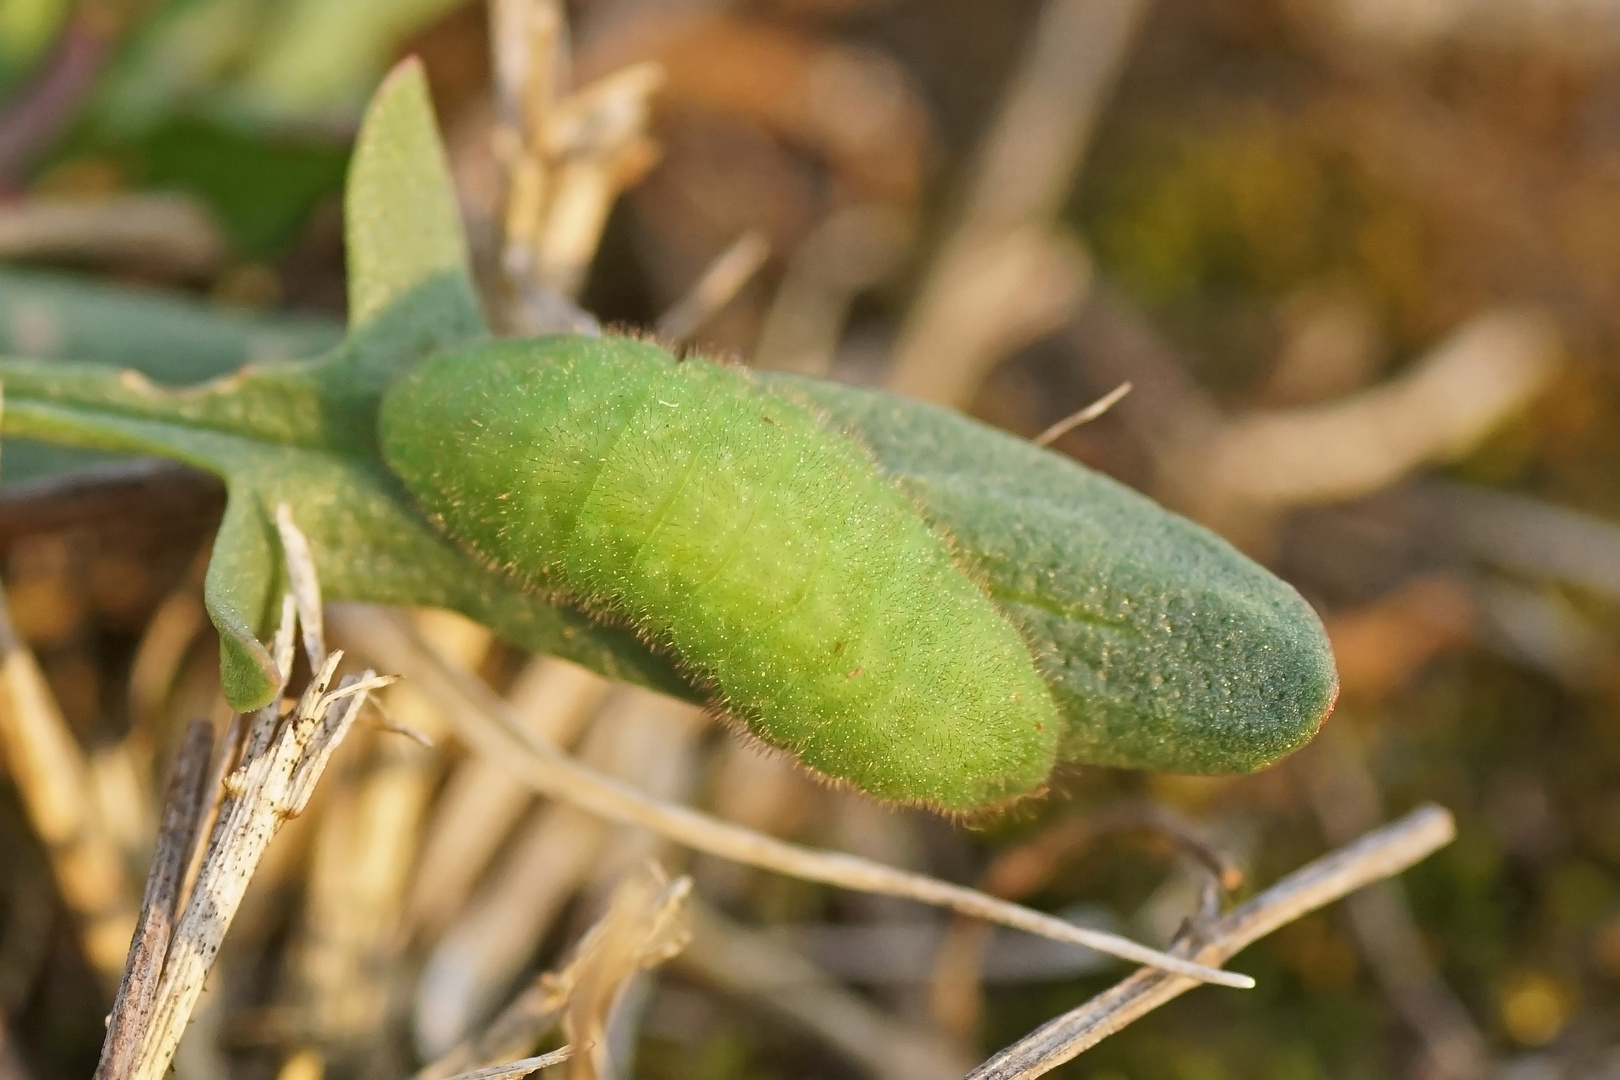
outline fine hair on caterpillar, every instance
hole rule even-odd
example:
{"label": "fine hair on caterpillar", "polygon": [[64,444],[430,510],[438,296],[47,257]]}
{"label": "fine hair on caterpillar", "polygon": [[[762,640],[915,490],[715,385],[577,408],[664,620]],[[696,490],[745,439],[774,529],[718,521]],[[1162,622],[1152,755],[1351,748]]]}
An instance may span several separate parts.
{"label": "fine hair on caterpillar", "polygon": [[389,390],[380,415],[381,446],[388,463],[429,513],[459,542],[526,585],[635,628],[645,639],[671,649],[688,673],[763,742],[789,751],[814,770],[885,798],[965,812],[1017,798],[1043,786],[1055,762],[1062,720],[1018,630],[959,566],[950,546],[862,448],[802,405],[764,389],[732,367],[694,358],[679,362],[657,345],[633,339],[572,337],[482,344],[431,358]]}

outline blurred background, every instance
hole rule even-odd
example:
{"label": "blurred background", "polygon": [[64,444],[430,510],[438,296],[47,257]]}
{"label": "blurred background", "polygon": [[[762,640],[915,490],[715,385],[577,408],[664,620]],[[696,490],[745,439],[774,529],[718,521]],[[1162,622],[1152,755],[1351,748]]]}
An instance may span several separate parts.
{"label": "blurred background", "polygon": [[[1064,1066],[1060,1075],[1108,1080],[1620,1077],[1620,310],[1620,8],[1603,0],[620,0],[495,5],[454,0],[0,0],[0,351],[131,364],[169,381],[197,380],[252,360],[312,355],[338,338],[344,310],[341,183],[360,108],[390,63],[410,53],[425,60],[491,313],[512,333],[565,326],[578,311],[715,356],[895,388],[1033,437],[1127,381],[1133,389],[1104,416],[1054,436],[1054,447],[1211,526],[1298,587],[1328,623],[1344,683],[1339,710],[1313,746],[1253,777],[1192,778],[1074,767],[1046,801],[971,828],[824,788],[685,707],[514,651],[444,614],[419,614],[421,633],[477,669],[535,725],[605,773],[756,829],[917,869],[1163,944],[1196,906],[1202,874],[1177,837],[1193,831],[1245,875],[1241,896],[1426,799],[1458,815],[1458,840],[1398,880],[1289,926],[1239,957],[1257,991],[1198,990]],[[434,749],[365,729],[343,746],[313,809],[278,838],[245,906],[175,1069],[180,1077],[404,1077],[476,1028],[595,919],[612,884],[649,856],[694,876],[702,908],[687,952],[634,985],[612,1026],[620,1075],[658,1079],[952,1076],[1123,974],[1092,955],[956,924],[920,906],[824,889],[700,857],[525,794],[461,747],[408,682],[389,691],[389,714],[435,738]],[[91,460],[7,445],[0,539],[13,622],[40,662],[79,753],[80,825],[115,855],[98,884],[69,883],[36,832],[22,778],[0,784],[0,1076],[89,1075],[156,826],[162,781],[185,719],[217,714],[216,652],[199,591],[218,492],[171,473],[68,491],[61,469]]]}

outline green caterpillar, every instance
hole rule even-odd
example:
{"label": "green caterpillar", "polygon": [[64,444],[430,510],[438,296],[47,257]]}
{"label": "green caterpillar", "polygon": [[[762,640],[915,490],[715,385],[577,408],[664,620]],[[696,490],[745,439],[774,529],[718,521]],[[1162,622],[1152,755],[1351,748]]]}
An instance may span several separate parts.
{"label": "green caterpillar", "polygon": [[1019,633],[954,561],[949,547],[855,442],[825,427],[809,409],[760,388],[737,370],[698,359],[680,363],[651,343],[611,338],[554,338],[493,344],[434,357],[386,394],[379,418],[383,456],[435,519],[474,553],[537,591],[633,627],[651,643],[672,651],[691,678],[765,741],[790,750],[807,765],[879,796],[965,810],[1030,792],[1051,774],[1062,723]]}

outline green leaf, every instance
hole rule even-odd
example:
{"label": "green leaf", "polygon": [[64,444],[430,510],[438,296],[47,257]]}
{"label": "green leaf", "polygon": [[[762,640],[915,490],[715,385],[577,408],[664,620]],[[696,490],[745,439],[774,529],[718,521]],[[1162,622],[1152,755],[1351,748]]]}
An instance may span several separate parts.
{"label": "green leaf", "polygon": [[281,314],[271,316],[224,308],[182,295],[155,289],[108,284],[95,278],[0,267],[0,354],[82,361],[139,370],[158,381],[175,384],[192,383],[232,372],[243,364],[296,359],[324,353],[342,340],[343,324],[330,318]]}
{"label": "green leaf", "polygon": [[421,63],[411,58],[397,66],[384,81],[368,109],[357,140],[345,197],[350,329],[358,337],[367,338],[380,325],[387,328],[387,344],[413,331],[431,344],[446,344],[485,332],[470,274],[467,248],[448,168],[438,137]]}
{"label": "green leaf", "polygon": [[[185,296],[157,290],[110,285],[93,278],[0,268],[0,353],[86,362],[134,369],[162,383],[187,384],[230,373],[244,364],[288,360],[326,351],[342,341],[343,324],[326,318],[287,315],[267,316],[225,309]],[[9,485],[61,474],[109,459],[109,455],[8,437],[0,446],[0,484]]]}
{"label": "green leaf", "polygon": [[205,580],[205,606],[219,631],[221,687],[226,698],[236,710],[245,712],[269,704],[282,682],[272,655],[257,635],[270,622],[273,600],[286,590],[277,546],[274,542],[271,521],[253,491],[232,491],[215,541]]}

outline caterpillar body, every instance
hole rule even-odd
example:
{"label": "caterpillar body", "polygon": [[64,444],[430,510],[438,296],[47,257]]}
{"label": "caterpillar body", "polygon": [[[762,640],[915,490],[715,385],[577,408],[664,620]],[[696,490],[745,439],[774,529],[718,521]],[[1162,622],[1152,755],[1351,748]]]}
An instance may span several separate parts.
{"label": "caterpillar body", "polygon": [[572,337],[486,344],[430,358],[388,391],[379,417],[383,457],[431,517],[468,550],[538,592],[632,627],[652,644],[672,652],[689,676],[762,740],[788,750],[808,766],[882,797],[965,812],[1038,790],[1054,766],[1063,721],[1020,633],[954,559],[950,547],[856,442],[823,424],[808,408],[761,388],[737,369],[697,359],[680,362],[655,345],[637,341]]}

